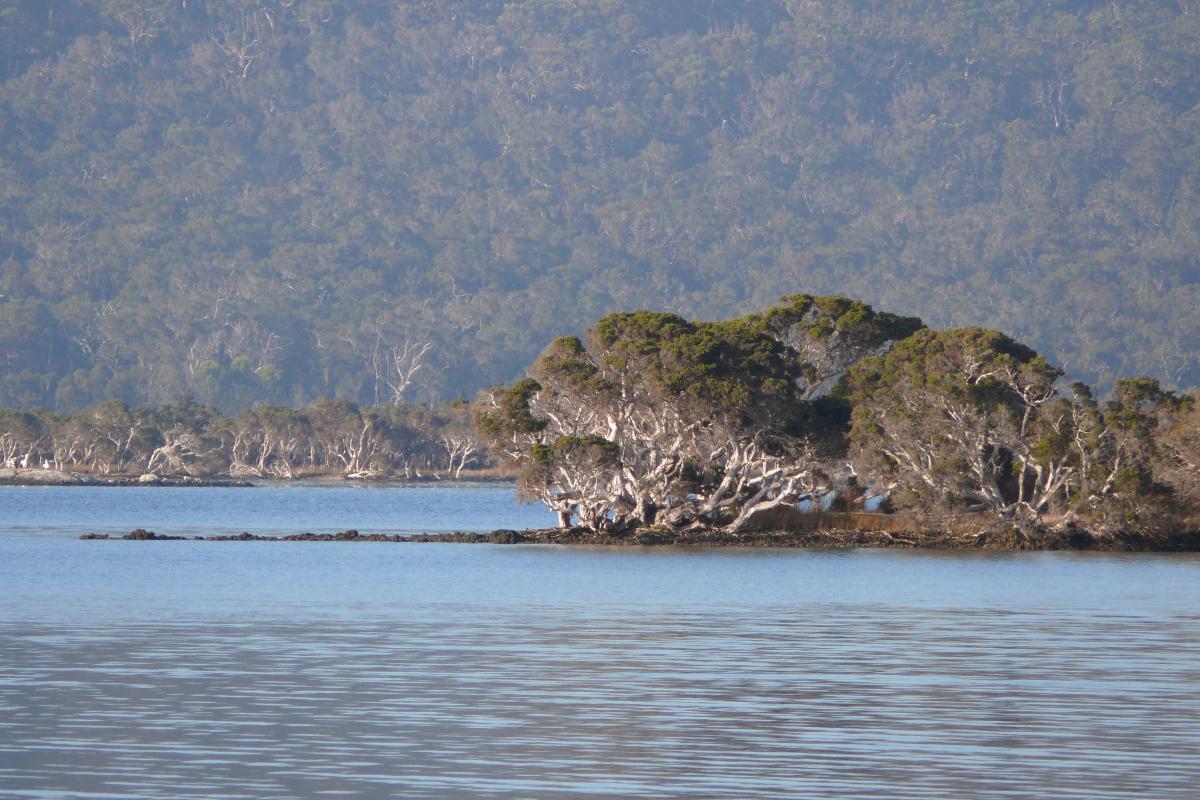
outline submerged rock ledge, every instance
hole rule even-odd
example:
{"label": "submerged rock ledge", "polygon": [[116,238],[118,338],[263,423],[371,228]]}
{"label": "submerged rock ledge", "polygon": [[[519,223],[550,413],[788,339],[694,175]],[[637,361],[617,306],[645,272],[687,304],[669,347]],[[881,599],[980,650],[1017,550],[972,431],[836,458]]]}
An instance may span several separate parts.
{"label": "submerged rock ledge", "polygon": [[736,534],[714,529],[679,531],[663,528],[644,528],[624,534],[597,532],[585,528],[513,530],[396,535],[384,534],[362,534],[353,529],[335,533],[307,533],[273,536],[245,533],[230,535],[190,536],[162,535],[140,528],[120,536],[93,533],[80,536],[86,540],[179,541],[351,542],[517,544],[613,546],[687,546],[734,547],[961,549],[1006,550],[1055,550],[1200,552],[1200,531],[1157,534],[1133,532],[1094,533],[1080,528],[1068,528],[1029,534],[1012,531],[987,531],[965,534],[938,532],[901,534],[866,530],[766,531]]}

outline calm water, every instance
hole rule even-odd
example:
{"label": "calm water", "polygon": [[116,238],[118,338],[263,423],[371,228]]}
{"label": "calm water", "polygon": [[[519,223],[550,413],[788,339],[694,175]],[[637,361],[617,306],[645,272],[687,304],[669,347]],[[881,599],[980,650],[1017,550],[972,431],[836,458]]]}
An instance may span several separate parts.
{"label": "calm water", "polygon": [[324,484],[278,483],[254,488],[136,487],[0,487],[0,533],[71,535],[90,532],[124,534],[137,527],[173,534],[256,533],[336,532],[350,528],[373,533],[489,531],[502,526],[515,529],[553,526],[555,518],[540,505],[517,504],[511,485],[427,484],[409,487],[347,483]]}
{"label": "calm water", "polygon": [[78,541],[80,531],[239,532],[462,530],[547,524],[545,512],[516,504],[507,488],[388,489],[278,487],[254,489],[0,489],[0,797],[67,798],[783,798],[1196,798],[1200,777],[1200,562],[1196,557],[565,548],[427,544]]}

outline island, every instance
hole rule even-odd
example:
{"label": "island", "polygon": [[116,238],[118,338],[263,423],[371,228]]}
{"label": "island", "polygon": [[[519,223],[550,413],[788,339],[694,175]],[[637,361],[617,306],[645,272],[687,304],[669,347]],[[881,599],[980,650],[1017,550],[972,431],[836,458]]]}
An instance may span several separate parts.
{"label": "island", "polygon": [[[644,311],[609,314],[582,336],[554,339],[517,382],[481,392],[472,404],[454,404],[459,438],[494,478],[511,478],[524,499],[542,503],[557,514],[559,527],[545,530],[389,535],[216,536],[210,539],[306,541],[427,541],[518,544],[902,547],[1013,549],[1200,550],[1200,393],[1176,393],[1145,377],[1119,380],[1104,400],[1032,349],[1001,332],[974,327],[936,330],[916,318],[881,312],[851,297],[798,294],[762,311],[722,322],[692,321],[671,313]],[[329,400],[309,411],[260,408],[231,420],[195,407],[189,416],[217,421],[204,432],[186,431],[152,452],[150,461],[168,468],[141,481],[150,484],[205,480],[185,471],[200,462],[180,442],[209,440],[215,480],[247,475],[293,474],[292,454],[308,450],[309,464],[342,462],[389,475],[385,444],[396,437],[381,411]],[[450,455],[438,477],[460,476],[465,460]],[[329,422],[332,407],[352,424]],[[123,538],[155,539],[137,531]]]}
{"label": "island", "polygon": [[720,322],[691,321],[670,313],[643,311],[605,315],[583,338],[570,336],[553,340],[520,381],[481,394],[473,407],[476,423],[494,457],[518,470],[520,491],[556,511],[565,534],[541,537],[554,541],[851,543],[1019,548],[1196,549],[1200,498],[1200,410],[1197,393],[1175,394],[1148,377],[1118,380],[1111,398],[1101,402],[1084,382],[1064,383],[1065,371],[1002,332],[978,328],[933,330],[918,319],[876,311],[865,303],[842,296],[791,295],[762,312]]}

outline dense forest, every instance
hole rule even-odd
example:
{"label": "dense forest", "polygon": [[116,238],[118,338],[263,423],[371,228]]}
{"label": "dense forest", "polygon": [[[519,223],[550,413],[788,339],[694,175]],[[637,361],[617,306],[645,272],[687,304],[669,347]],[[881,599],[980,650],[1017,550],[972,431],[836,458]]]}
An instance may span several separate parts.
{"label": "dense forest", "polygon": [[517,376],[547,341],[618,309],[650,308],[708,320],[744,313],[794,291],[843,292],[940,327],[978,325],[1004,329],[1108,394],[1120,375],[1148,372],[1172,390],[1200,384],[1200,1],[1184,0],[812,2],[795,0],[0,0],[0,405],[72,411],[110,400],[161,405],[187,396],[231,414],[259,403],[300,406],[328,396],[364,404],[451,399]]}
{"label": "dense forest", "polygon": [[895,511],[938,535],[957,535],[979,547],[998,534],[1007,546],[1023,546],[1028,538],[1077,533],[1083,542],[1161,543],[1195,527],[1200,505],[1200,393],[1173,393],[1149,378],[1118,379],[1112,399],[1100,403],[1085,383],[1062,384],[1063,371],[1034,350],[1001,332],[975,327],[933,330],[914,318],[891,316],[850,298],[795,295],[764,311],[721,322],[690,321],[672,313],[644,311],[606,315],[584,337],[564,336],[551,343],[531,366],[527,378],[481,393],[472,410],[494,456],[518,471],[520,490],[558,513],[561,526],[628,536],[654,528],[666,532],[722,530],[736,535],[758,526],[806,525],[796,515],[826,509]]}

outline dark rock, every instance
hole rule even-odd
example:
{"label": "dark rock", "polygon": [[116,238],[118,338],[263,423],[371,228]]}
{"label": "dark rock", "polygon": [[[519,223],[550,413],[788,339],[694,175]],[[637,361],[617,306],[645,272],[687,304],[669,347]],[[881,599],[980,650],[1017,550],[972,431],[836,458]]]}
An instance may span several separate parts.
{"label": "dark rock", "polygon": [[734,532],[694,525],[680,530],[664,525],[629,530],[593,531],[581,527],[522,530],[499,529],[491,532],[418,533],[410,535],[364,534],[352,528],[336,533],[305,533],[276,536],[260,536],[247,533],[201,537],[163,536],[140,528],[118,537],[94,533],[80,535],[81,540],[123,539],[128,540],[154,540],[261,541],[526,544],[631,546],[856,548],[865,547],[1015,550],[1019,549],[1125,551],[1200,551],[1200,533],[1190,526],[1174,531],[1132,531],[1119,529],[1087,528],[1073,522],[1056,529],[1039,529],[1026,533],[1003,525],[976,529],[972,521],[953,530],[922,530],[901,526],[888,530],[857,528],[852,526],[813,530],[771,530]]}
{"label": "dark rock", "polygon": [[124,540],[137,540],[142,541],[146,540],[161,541],[176,541],[185,540],[189,537],[183,536],[173,536],[161,535],[140,528],[132,531],[120,538]]}
{"label": "dark rock", "polygon": [[1071,548],[1076,549],[1091,549],[1095,546],[1096,541],[1092,534],[1082,529],[1075,529],[1070,532],[1068,536],[1068,542]]}

